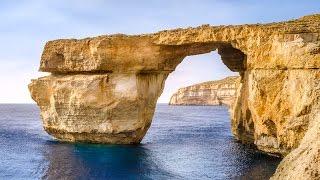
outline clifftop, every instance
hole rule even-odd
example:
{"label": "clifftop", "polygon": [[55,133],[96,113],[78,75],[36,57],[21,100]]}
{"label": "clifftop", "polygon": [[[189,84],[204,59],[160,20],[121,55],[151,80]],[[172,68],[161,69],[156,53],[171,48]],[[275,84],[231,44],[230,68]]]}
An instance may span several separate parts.
{"label": "clifftop", "polygon": [[172,96],[169,103],[171,105],[226,105],[231,106],[236,96],[236,91],[239,84],[240,76],[231,76],[220,80],[210,81],[205,82],[185,87],[181,88],[175,93]]}
{"label": "clifftop", "polygon": [[232,83],[238,83],[240,77],[238,76],[228,76],[228,77],[218,80],[207,81],[205,82],[199,83],[192,85],[180,88],[178,88],[180,89],[178,90],[183,89],[195,86],[205,86],[220,85]]}

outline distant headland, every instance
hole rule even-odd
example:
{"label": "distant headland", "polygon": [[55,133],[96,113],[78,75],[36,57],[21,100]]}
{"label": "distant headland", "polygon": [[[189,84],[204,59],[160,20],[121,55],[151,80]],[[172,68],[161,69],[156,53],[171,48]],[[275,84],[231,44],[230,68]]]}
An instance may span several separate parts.
{"label": "distant headland", "polygon": [[210,81],[205,82],[181,88],[171,96],[170,100],[169,105],[225,105],[230,107],[236,99],[236,92],[238,87],[240,83],[240,76],[231,76],[220,80]]}

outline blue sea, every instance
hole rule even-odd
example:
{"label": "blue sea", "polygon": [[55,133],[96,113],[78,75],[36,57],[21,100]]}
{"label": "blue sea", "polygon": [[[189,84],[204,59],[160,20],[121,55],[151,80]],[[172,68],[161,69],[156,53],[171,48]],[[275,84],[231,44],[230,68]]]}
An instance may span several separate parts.
{"label": "blue sea", "polygon": [[281,159],[260,153],[254,149],[238,143],[233,137],[230,131],[230,122],[228,108],[221,106],[170,106],[158,103],[152,125],[140,145],[110,145],[75,143],[65,143],[57,141],[47,134],[42,127],[38,106],[30,104],[1,104],[0,109],[0,179],[140,179],[249,179],[268,179],[274,172]]}

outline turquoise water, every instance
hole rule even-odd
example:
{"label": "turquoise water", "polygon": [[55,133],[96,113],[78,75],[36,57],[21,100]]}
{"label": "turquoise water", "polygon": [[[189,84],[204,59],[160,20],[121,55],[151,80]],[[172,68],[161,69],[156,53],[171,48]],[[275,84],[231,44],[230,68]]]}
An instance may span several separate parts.
{"label": "turquoise water", "polygon": [[230,132],[230,123],[228,111],[225,107],[215,106],[171,106],[160,104],[157,107],[153,123],[146,136],[140,145],[114,145],[80,144],[62,143],[55,140],[43,131],[38,108],[34,105],[0,105],[0,179],[130,179],[268,179],[273,173],[280,160],[260,153],[235,141]]}

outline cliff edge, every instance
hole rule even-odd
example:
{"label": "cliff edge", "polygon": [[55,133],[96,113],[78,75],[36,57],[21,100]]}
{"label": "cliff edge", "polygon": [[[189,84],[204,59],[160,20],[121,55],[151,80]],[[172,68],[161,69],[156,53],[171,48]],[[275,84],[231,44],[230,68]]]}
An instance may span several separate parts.
{"label": "cliff edge", "polygon": [[237,87],[239,86],[240,82],[240,76],[231,76],[220,80],[210,81],[205,82],[178,89],[178,91],[171,96],[169,104],[172,105],[226,105],[230,107],[235,100],[236,96]]}

